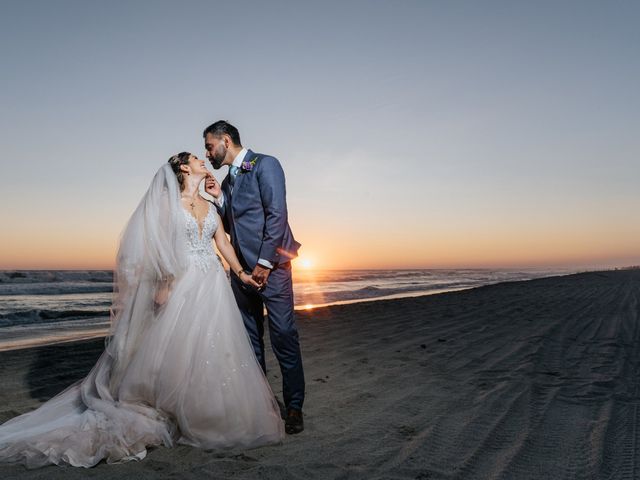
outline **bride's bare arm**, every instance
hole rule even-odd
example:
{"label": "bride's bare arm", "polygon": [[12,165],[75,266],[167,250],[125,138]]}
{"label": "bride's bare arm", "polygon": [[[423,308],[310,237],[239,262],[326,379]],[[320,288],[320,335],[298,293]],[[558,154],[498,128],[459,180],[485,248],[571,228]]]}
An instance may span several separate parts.
{"label": "bride's bare arm", "polygon": [[257,288],[262,287],[252,279],[251,275],[246,273],[241,265],[233,248],[226,235],[220,216],[216,212],[218,227],[214,235],[214,238],[217,248],[229,265],[231,269],[240,279],[243,283],[252,285]]}

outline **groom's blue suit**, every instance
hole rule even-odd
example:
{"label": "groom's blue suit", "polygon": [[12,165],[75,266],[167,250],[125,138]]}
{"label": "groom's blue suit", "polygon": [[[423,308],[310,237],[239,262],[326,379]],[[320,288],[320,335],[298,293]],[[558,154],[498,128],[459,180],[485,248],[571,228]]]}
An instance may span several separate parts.
{"label": "groom's blue suit", "polygon": [[243,167],[238,172],[232,185],[228,174],[221,185],[224,196],[222,206],[216,205],[242,266],[250,272],[254,269],[259,259],[271,263],[273,267],[264,289],[259,291],[242,283],[233,271],[231,275],[232,288],[257,358],[266,372],[264,349],[264,307],[266,306],[271,344],[280,366],[283,378],[283,399],[287,408],[302,410],[305,386],[302,362],[297,329],[294,320],[293,295],[290,260],[296,256],[300,245],[294,238],[288,223],[284,172],[278,160],[274,157],[248,151],[243,160]]}

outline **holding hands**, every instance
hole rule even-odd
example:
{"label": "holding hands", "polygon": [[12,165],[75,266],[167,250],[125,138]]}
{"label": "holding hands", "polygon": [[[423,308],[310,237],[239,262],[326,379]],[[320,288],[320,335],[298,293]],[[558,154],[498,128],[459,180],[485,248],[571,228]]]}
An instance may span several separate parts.
{"label": "holding hands", "polygon": [[260,284],[253,279],[252,276],[247,273],[243,271],[241,271],[238,275],[239,279],[246,285],[248,285],[252,286],[257,289],[261,289],[261,284]]}
{"label": "holding hands", "polygon": [[257,264],[254,269],[251,275],[252,279],[259,285],[259,288],[262,288],[266,286],[266,283],[271,270],[268,268],[259,264]]}

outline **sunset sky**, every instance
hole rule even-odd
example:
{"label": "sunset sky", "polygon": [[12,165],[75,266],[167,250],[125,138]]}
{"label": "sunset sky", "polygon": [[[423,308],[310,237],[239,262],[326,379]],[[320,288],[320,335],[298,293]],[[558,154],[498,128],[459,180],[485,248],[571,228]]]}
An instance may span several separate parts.
{"label": "sunset sky", "polygon": [[640,28],[640,2],[540,1],[360,1],[284,2],[3,0],[0,18],[0,159],[0,268],[112,268],[119,235],[157,169],[173,154],[187,149],[204,159],[202,129],[217,119],[227,119],[239,128],[245,147],[279,157],[286,172],[290,222],[303,256],[317,268],[367,268],[559,266],[596,267],[640,264]]}

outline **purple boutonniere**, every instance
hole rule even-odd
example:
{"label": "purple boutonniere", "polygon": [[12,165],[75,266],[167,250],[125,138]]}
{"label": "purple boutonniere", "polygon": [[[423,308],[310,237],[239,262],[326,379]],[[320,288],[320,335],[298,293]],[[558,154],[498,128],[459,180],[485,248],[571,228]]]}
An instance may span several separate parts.
{"label": "purple boutonniere", "polygon": [[243,161],[240,168],[241,172],[245,173],[251,171],[257,162],[258,158],[259,157],[254,157],[252,160],[248,161]]}

